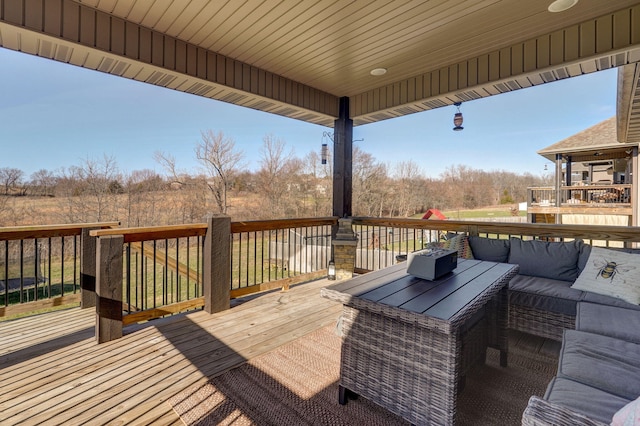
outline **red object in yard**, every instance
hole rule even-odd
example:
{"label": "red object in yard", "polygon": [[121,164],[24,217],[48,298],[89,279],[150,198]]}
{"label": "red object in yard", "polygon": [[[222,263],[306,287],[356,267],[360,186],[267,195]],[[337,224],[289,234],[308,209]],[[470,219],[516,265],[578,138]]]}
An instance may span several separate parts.
{"label": "red object in yard", "polygon": [[445,220],[447,219],[445,215],[441,213],[438,209],[430,209],[423,215],[422,219],[430,219],[433,215],[435,219],[441,220]]}

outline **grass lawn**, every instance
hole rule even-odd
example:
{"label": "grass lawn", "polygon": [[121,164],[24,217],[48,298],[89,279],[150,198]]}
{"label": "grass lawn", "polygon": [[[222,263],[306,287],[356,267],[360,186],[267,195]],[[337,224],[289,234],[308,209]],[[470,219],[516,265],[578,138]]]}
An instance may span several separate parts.
{"label": "grass lawn", "polygon": [[[449,218],[453,220],[458,219],[488,218],[495,217],[508,217],[512,216],[508,208],[503,209],[490,209],[468,210],[464,210],[446,211],[442,213]],[[526,217],[526,211],[518,211],[518,216]]]}

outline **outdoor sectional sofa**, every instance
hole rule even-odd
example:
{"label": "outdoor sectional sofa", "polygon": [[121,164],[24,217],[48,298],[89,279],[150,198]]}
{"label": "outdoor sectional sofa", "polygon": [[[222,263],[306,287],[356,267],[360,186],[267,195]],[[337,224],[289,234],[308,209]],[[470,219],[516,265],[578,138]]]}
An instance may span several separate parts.
{"label": "outdoor sectional sofa", "polygon": [[551,381],[543,398],[533,395],[523,415],[523,425],[593,425],[620,424],[624,421],[640,422],[640,255],[590,246],[579,240],[568,242],[526,241],[515,238],[501,240],[470,236],[457,236],[448,246],[458,249],[462,257],[516,264],[520,266],[519,274],[511,280],[509,289],[510,327],[531,334],[562,341],[557,376]]}

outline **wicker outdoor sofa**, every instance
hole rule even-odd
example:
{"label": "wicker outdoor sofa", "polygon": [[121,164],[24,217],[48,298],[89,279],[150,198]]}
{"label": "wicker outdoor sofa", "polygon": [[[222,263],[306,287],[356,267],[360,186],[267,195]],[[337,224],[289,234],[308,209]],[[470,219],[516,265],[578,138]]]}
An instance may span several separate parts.
{"label": "wicker outdoor sofa", "polygon": [[[578,303],[582,301],[631,309],[640,310],[640,306],[629,303],[619,298],[573,288],[573,284],[584,269],[594,265],[587,265],[591,252],[591,246],[580,240],[568,242],[550,242],[538,240],[525,241],[518,238],[503,240],[472,236],[461,236],[458,242],[455,241],[451,244],[467,257],[483,260],[516,264],[520,265],[519,274],[511,280],[509,287],[509,328],[558,341],[562,340],[564,330],[574,328]],[[461,248],[468,244],[467,251]],[[640,254],[637,261],[640,269]]]}
{"label": "wicker outdoor sofa", "polygon": [[550,383],[543,398],[533,396],[523,414],[523,425],[585,425],[590,426],[611,424],[612,420],[633,421],[625,424],[640,424],[640,276],[640,255],[592,247],[580,241],[563,242],[525,241],[520,239],[500,240],[478,237],[459,236],[458,247],[460,255],[477,259],[511,263],[520,265],[519,273],[510,282],[509,290],[510,328],[544,337],[562,341],[557,375]]}

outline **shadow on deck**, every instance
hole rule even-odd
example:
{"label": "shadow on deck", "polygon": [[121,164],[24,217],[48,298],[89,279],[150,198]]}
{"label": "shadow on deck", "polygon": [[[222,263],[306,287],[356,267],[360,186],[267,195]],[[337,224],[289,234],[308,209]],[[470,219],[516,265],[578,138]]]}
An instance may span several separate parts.
{"label": "shadow on deck", "polygon": [[334,322],[342,307],[319,296],[320,289],[329,283],[321,280],[294,287],[286,293],[274,292],[249,300],[227,311],[211,315],[199,311],[129,327],[122,339],[98,345],[93,338],[94,313],[88,310],[73,309],[0,323],[0,389],[0,424],[181,424],[180,420],[167,403],[167,399],[189,387],[206,381],[254,357]]}
{"label": "shadow on deck", "polygon": [[[320,297],[320,289],[330,283],[324,279],[293,287],[289,292],[274,292],[251,298],[227,311],[211,315],[198,311],[128,327],[122,339],[98,345],[93,337],[94,311],[77,308],[0,323],[0,424],[140,424],[181,425],[181,421],[166,401],[186,389],[201,384],[255,357],[336,321],[341,311],[341,305]],[[532,351],[558,356],[559,343],[512,332],[511,343]]]}

